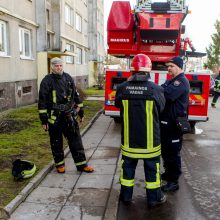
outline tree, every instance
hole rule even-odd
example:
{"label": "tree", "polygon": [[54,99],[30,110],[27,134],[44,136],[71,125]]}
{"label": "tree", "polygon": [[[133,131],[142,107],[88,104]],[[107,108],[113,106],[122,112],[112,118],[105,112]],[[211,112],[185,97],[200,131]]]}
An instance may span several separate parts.
{"label": "tree", "polygon": [[206,50],[208,59],[207,61],[207,65],[209,69],[213,70],[215,72],[219,70],[220,68],[220,22],[218,19],[214,25],[216,29],[216,33],[215,33],[211,36],[212,40],[212,42]]}

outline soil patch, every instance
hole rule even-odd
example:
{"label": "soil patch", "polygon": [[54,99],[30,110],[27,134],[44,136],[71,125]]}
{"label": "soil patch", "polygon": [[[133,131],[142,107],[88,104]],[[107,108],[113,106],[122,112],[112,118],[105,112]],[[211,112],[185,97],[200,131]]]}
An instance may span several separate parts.
{"label": "soil patch", "polygon": [[21,120],[15,120],[12,119],[8,120],[0,120],[0,134],[8,134],[15,133],[24,129],[30,126],[29,122]]}

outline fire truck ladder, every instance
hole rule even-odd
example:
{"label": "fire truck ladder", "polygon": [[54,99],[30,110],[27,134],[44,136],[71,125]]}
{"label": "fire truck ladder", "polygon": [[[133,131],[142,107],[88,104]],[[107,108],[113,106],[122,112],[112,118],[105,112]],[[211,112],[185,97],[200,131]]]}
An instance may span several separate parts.
{"label": "fire truck ladder", "polygon": [[182,13],[187,14],[188,10],[188,8],[189,7],[185,6],[185,0],[167,0],[167,2],[152,2],[152,0],[138,0],[138,3],[134,10],[137,13],[145,11],[149,13]]}

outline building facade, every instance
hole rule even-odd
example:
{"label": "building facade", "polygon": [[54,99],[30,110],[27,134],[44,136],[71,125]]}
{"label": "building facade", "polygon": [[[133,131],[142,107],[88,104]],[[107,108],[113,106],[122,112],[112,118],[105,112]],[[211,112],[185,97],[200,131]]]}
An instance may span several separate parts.
{"label": "building facade", "polygon": [[104,62],[105,58],[104,37],[104,0],[88,0],[88,3],[89,11],[92,11],[94,13],[89,13],[89,25],[88,29],[89,47],[90,48],[89,53],[89,64],[90,70],[89,85],[92,85],[96,83],[99,76],[100,75],[104,74]]}
{"label": "building facade", "polygon": [[[0,83],[0,111],[6,109],[34,103],[38,98],[38,91],[40,83],[44,76],[50,72],[50,59],[54,57],[61,57],[64,62],[64,71],[68,72],[74,79],[77,86],[85,88],[94,84],[94,68],[98,68],[104,59],[104,32],[103,26],[104,21],[103,10],[103,0],[94,1],[84,0],[19,0],[19,5],[16,1],[10,0],[0,0],[0,60],[1,64]],[[91,14],[95,14],[94,18],[90,19]]]}
{"label": "building facade", "polygon": [[1,65],[0,72],[0,111],[10,108],[22,106],[24,103],[27,104],[34,103],[37,98],[37,73],[36,50],[36,33],[38,26],[35,15],[35,0],[20,0],[18,5],[17,1],[9,0],[1,0],[0,3],[0,61]]}

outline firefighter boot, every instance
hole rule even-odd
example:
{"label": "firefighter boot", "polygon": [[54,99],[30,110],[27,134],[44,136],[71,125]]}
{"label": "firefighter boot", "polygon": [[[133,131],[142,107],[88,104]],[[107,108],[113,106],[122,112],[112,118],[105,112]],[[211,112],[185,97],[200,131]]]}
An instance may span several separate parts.
{"label": "firefighter boot", "polygon": [[87,166],[85,167],[76,169],[79,171],[82,172],[90,173],[94,172],[94,168]]}
{"label": "firefighter boot", "polygon": [[63,165],[56,167],[57,172],[60,173],[65,173],[65,166]]}
{"label": "firefighter boot", "polygon": [[153,208],[154,207],[162,204],[166,202],[166,196],[165,195],[161,193],[161,196],[159,200],[152,202],[148,202],[148,206],[149,208]]}
{"label": "firefighter boot", "polygon": [[178,182],[168,182],[160,188],[163,190],[161,191],[166,192],[171,192],[175,191],[179,189],[179,185]]}

